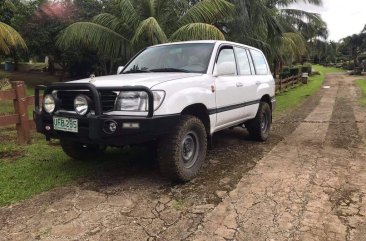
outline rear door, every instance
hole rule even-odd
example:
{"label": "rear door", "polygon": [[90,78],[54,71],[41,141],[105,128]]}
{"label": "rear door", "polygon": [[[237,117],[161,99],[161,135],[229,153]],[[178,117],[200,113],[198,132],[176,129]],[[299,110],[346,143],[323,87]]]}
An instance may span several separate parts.
{"label": "rear door", "polygon": [[262,93],[268,93],[269,83],[272,77],[271,77],[268,65],[265,57],[262,52],[254,49],[251,49],[246,52],[248,52],[248,56],[253,66],[256,74],[252,76],[251,82],[253,83],[252,86],[253,91],[251,93],[252,104],[247,106],[246,112],[250,118],[254,118],[258,110],[260,100]]}
{"label": "rear door", "polygon": [[251,116],[252,105],[256,105],[257,101],[257,89],[258,85],[256,83],[255,71],[253,65],[251,65],[251,58],[248,54],[245,48],[239,47],[234,47],[238,68],[238,75],[237,86],[240,90],[240,94],[238,97],[245,108],[244,109],[242,118],[246,118]]}

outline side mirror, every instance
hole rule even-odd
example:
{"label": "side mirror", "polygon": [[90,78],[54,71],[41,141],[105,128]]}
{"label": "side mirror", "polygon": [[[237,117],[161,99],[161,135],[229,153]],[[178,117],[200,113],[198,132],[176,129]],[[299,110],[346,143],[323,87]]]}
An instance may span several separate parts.
{"label": "side mirror", "polygon": [[119,66],[117,70],[117,75],[119,75],[123,69],[125,67],[123,66]]}
{"label": "side mirror", "polygon": [[223,62],[219,64],[216,64],[213,75],[216,77],[219,76],[232,75],[236,75],[236,67],[235,63],[231,62]]}

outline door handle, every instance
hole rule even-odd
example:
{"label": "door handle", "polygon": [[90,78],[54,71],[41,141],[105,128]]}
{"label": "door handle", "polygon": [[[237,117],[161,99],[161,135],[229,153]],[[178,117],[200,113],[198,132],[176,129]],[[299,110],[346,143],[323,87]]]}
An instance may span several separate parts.
{"label": "door handle", "polygon": [[262,83],[260,81],[256,81],[256,85],[260,85]]}
{"label": "door handle", "polygon": [[243,87],[243,83],[239,82],[237,82],[236,85],[236,87]]}

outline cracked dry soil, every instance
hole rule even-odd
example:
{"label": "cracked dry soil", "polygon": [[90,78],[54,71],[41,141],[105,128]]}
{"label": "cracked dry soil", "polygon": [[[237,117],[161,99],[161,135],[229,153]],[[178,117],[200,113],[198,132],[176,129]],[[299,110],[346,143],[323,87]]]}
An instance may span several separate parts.
{"label": "cracked dry soil", "polygon": [[0,240],[271,240],[366,240],[366,145],[366,110],[358,105],[359,90],[354,85],[354,78],[339,74],[327,75],[326,82],[331,88],[321,90],[292,112],[275,120],[270,139],[267,143],[256,143],[249,140],[246,131],[238,128],[222,132],[215,136],[214,149],[208,152],[207,162],[200,176],[192,182],[182,185],[173,184],[159,176],[156,165],[139,156],[128,156],[129,161],[100,170],[94,175],[72,186],[54,189],[18,204],[0,208]]}

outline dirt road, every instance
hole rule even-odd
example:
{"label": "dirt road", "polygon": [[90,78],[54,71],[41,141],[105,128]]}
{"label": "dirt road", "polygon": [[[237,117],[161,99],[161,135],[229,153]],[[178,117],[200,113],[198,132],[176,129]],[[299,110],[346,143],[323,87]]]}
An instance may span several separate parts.
{"label": "dirt road", "polygon": [[352,78],[339,74],[327,76],[326,84],[332,88],[322,90],[293,112],[275,121],[270,142],[262,144],[249,141],[246,131],[239,129],[222,132],[215,137],[214,150],[209,151],[207,164],[199,178],[188,184],[175,185],[161,178],[154,163],[142,160],[141,156],[132,156],[120,165],[108,168],[74,186],[55,189],[18,204],[0,208],[0,240],[270,240],[366,240],[366,144],[366,110],[358,106],[359,93]]}

